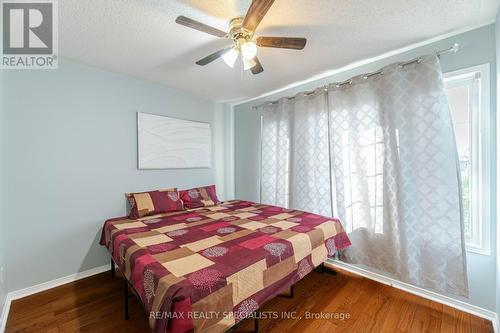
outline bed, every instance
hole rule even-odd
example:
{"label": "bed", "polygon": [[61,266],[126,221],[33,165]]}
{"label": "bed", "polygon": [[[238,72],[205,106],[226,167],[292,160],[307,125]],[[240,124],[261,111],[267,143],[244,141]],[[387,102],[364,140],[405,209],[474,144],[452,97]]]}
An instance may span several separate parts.
{"label": "bed", "polygon": [[301,211],[237,200],[208,207],[131,219],[126,217],[110,219],[105,222],[100,243],[106,247],[120,270],[148,313],[150,327],[155,332],[224,332],[253,313],[263,304],[289,288],[339,250],[349,246],[350,242],[339,220]]}

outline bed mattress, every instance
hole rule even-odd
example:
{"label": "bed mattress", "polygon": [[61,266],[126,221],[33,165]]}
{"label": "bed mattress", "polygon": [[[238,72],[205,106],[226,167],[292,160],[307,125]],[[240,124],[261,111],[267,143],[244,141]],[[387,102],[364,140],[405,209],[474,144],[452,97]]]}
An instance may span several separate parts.
{"label": "bed mattress", "polygon": [[349,246],[350,242],[339,220],[301,211],[237,200],[225,202],[215,206],[146,217],[134,220],[124,217],[107,220],[104,225],[100,244],[107,247],[118,267],[133,288],[148,313],[151,329],[156,332],[223,332],[251,314],[266,302],[290,287],[339,250]]}

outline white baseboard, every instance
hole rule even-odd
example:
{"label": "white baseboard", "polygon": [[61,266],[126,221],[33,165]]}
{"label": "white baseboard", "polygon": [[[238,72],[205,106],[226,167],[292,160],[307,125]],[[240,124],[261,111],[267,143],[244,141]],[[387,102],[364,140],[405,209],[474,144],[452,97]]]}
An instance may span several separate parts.
{"label": "white baseboard", "polygon": [[37,293],[50,289],[72,282],[94,275],[110,270],[110,265],[105,265],[94,268],[71,275],[46,282],[33,286],[8,293],[8,296],[10,296],[10,300],[14,300],[18,299]]}
{"label": "white baseboard", "polygon": [[495,317],[493,321],[492,319],[493,328],[495,333],[500,333],[500,320],[498,314],[499,313],[495,313]]}
{"label": "white baseboard", "polygon": [[[492,321],[493,327],[495,333],[500,333],[499,320],[497,313],[430,291],[404,283],[380,274],[376,273],[336,260],[328,259],[327,264],[365,277],[376,281],[405,291],[455,308],[460,310]],[[34,286],[11,292],[7,294],[5,303],[0,320],[0,333],[4,333],[10,307],[12,301],[68,283],[110,270],[110,265],[103,265],[95,268],[43,283]]]}
{"label": "white baseboard", "polygon": [[342,269],[381,283],[430,300],[443,304],[474,315],[483,318],[487,319],[492,321],[493,328],[495,333],[500,333],[498,317],[497,313],[453,298],[439,294],[435,292],[411,285],[371,271],[337,260],[331,259],[327,259],[327,265],[328,265]]}
{"label": "white baseboard", "polygon": [[4,333],[8,315],[10,308],[10,304],[11,302],[7,293],[6,297],[5,302],[0,319],[0,333]]}
{"label": "white baseboard", "polygon": [[50,289],[72,282],[94,275],[110,270],[110,265],[105,265],[97,267],[84,271],[80,272],[64,277],[49,281],[30,287],[11,292],[7,294],[4,307],[0,319],[0,333],[4,333],[7,320],[11,302],[18,299],[25,297]]}

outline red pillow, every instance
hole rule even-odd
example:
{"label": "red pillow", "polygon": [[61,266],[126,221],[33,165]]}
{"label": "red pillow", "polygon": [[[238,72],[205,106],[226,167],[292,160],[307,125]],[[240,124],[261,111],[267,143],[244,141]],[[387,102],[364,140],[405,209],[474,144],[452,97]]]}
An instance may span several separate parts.
{"label": "red pillow", "polygon": [[204,207],[216,205],[220,202],[216,194],[216,187],[217,186],[213,185],[208,186],[183,190],[179,192],[182,202],[183,200],[184,207],[188,209]]}
{"label": "red pillow", "polygon": [[160,190],[138,193],[127,193],[126,195],[130,208],[130,212],[129,217],[134,219],[143,217],[145,216],[182,210],[185,209],[184,208],[177,189],[169,189],[167,190]]}

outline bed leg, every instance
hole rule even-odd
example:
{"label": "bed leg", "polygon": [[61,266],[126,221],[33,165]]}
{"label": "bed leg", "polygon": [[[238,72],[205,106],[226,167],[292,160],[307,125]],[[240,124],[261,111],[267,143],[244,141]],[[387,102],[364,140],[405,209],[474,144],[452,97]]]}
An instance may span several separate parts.
{"label": "bed leg", "polygon": [[111,274],[114,279],[116,273],[115,272],[115,263],[112,257],[110,261],[111,263]]}
{"label": "bed leg", "polygon": [[258,312],[254,312],[255,316],[254,321],[254,333],[258,333],[259,331],[259,327]]}
{"label": "bed leg", "polygon": [[318,266],[320,274],[326,274],[335,275],[338,273],[335,270],[331,269],[329,269],[325,268],[325,264],[323,263],[319,266]]}
{"label": "bed leg", "polygon": [[125,316],[125,320],[128,320],[129,318],[129,307],[128,300],[129,296],[128,291],[128,284],[126,279],[124,277],[124,306]]}

